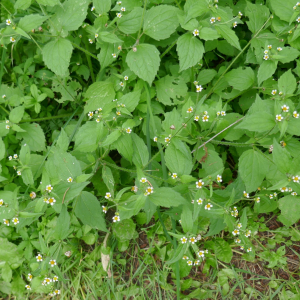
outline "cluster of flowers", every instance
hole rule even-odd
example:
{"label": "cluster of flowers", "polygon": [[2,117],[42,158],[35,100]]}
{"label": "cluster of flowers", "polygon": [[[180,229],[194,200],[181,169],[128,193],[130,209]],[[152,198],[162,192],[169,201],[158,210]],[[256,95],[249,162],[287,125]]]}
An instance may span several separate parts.
{"label": "cluster of flowers", "polygon": [[[116,14],[118,18],[121,18],[122,16],[122,14],[121,12],[124,12],[126,11],[125,7],[121,7],[120,11],[122,11],[120,12]],[[122,1],[118,1],[117,4],[120,5],[121,5]]]}
{"label": "cluster of flowers", "polygon": [[[289,112],[289,106],[285,105],[284,105],[282,106],[281,107],[282,111],[285,113]],[[280,122],[285,118],[280,114],[277,114],[276,116],[276,120]],[[299,118],[299,113],[296,111],[294,111],[292,115],[293,115],[294,118]],[[276,95],[277,91],[278,90],[272,90],[272,95]],[[281,91],[279,94],[279,96],[281,92],[282,93]]]}
{"label": "cluster of flowers", "polygon": [[[53,278],[47,277],[42,281],[42,285],[48,285],[52,283],[58,282],[58,278],[59,279],[57,275],[54,275]],[[48,295],[53,296],[58,295],[60,294],[60,290],[56,289],[51,293]],[[50,266],[53,267],[56,265],[57,265],[56,260],[52,259],[49,262]],[[42,255],[40,254],[39,253],[36,257],[38,263],[39,262],[43,261]],[[32,281],[33,277],[32,274],[29,273],[27,277],[28,280],[31,281]],[[31,290],[31,286],[28,284],[24,286],[27,290]]]}
{"label": "cluster of flowers", "polygon": [[[116,53],[112,53],[113,58],[116,58],[117,57],[117,54]],[[120,45],[118,46],[118,49],[120,51],[122,50],[122,46]],[[124,79],[126,80],[125,78]],[[125,77],[127,77],[125,76]]]}
{"label": "cluster of flowers", "polygon": [[[242,224],[240,223],[238,223],[237,226],[237,228],[233,230],[232,234],[235,236],[239,235],[240,233],[240,229],[242,228]],[[245,230],[244,234],[247,238],[251,236],[251,230]],[[241,243],[241,239],[237,238],[235,239],[235,243],[239,244]],[[248,249],[247,247],[247,252],[251,252],[252,250],[252,249],[250,246]],[[240,249],[243,250],[244,250],[244,246],[240,246]]]}
{"label": "cluster of flowers", "polygon": [[237,207],[234,207],[232,211],[230,208],[231,212],[231,216],[236,217],[238,217],[238,212]]}
{"label": "cluster of flowers", "polygon": [[[124,82],[121,81],[119,84],[121,87],[124,87]],[[128,76],[124,76],[124,80],[126,81],[130,78]],[[123,104],[124,106],[121,107],[125,107],[125,105]],[[122,104],[121,103],[121,105],[122,105]]]}
{"label": "cluster of flowers", "polygon": [[[299,7],[300,6],[300,2],[297,2],[295,6],[293,6],[293,10],[296,10],[298,6]],[[298,17],[297,21],[300,22],[298,21],[299,17]]]}
{"label": "cluster of flowers", "polygon": [[[272,45],[268,45],[267,48],[269,49],[265,50],[264,49],[264,54],[263,58],[264,60],[268,60],[270,58],[269,53],[272,48]],[[277,47],[277,51],[279,52],[283,50],[282,49],[281,47]]]}
{"label": "cluster of flowers", "polygon": [[[8,157],[9,161],[13,160],[13,159],[17,160],[18,159],[18,155],[16,154],[12,155],[14,156],[10,156]],[[21,170],[17,170],[17,168],[15,165],[13,166],[14,170],[16,170],[18,176],[22,175],[21,174]],[[8,130],[7,126],[10,127],[8,126],[10,125],[6,125],[6,127]],[[5,122],[8,123],[8,121]],[[26,144],[23,145],[26,146]]]}
{"label": "cluster of flowers", "polygon": [[[184,258],[182,259],[187,260],[187,264],[190,266],[192,266],[199,265],[200,261],[201,260],[195,260],[194,262],[191,260],[186,255],[182,257]],[[205,254],[208,254],[208,250],[199,250],[197,254],[200,257],[198,258],[202,258],[202,260],[205,259]]]}
{"label": "cluster of flowers", "polygon": [[91,111],[87,114],[90,120],[91,119],[95,116],[93,115],[97,115],[96,122],[99,123],[101,119],[102,115],[101,116],[102,108],[98,108],[95,112]]}
{"label": "cluster of flowers", "polygon": [[[10,19],[6,19],[6,25],[8,26],[12,25],[12,21]],[[10,37],[10,42],[14,43],[16,40],[14,37]]]}

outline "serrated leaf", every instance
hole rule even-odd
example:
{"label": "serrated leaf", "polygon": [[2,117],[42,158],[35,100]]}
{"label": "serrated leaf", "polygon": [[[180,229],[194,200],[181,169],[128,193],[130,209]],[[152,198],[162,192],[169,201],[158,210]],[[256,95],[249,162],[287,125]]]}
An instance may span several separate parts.
{"label": "serrated leaf", "polygon": [[188,205],[184,205],[182,210],[181,217],[181,225],[185,233],[192,231],[194,222],[193,221],[192,211],[190,209]]}
{"label": "serrated leaf", "polygon": [[26,32],[30,32],[33,29],[35,29],[42,25],[49,17],[47,16],[42,16],[37,14],[33,14],[31,15],[27,15],[24,17],[20,19],[19,26],[22,29]]}
{"label": "serrated leaf", "polygon": [[277,167],[279,171],[280,171],[283,173],[289,173],[289,171],[291,167],[292,160],[287,150],[280,146],[274,137],[273,142],[273,149],[272,154],[273,160]]}
{"label": "serrated leaf", "polygon": [[67,76],[68,72],[68,68],[70,63],[71,54],[72,56],[73,47],[70,41],[69,40],[60,38],[61,39],[55,40],[54,40],[45,45],[42,51],[43,59],[48,68],[54,72],[56,74],[60,76]]}
{"label": "serrated leaf", "polygon": [[68,31],[73,31],[78,29],[82,24],[86,17],[87,13],[87,9],[90,1],[88,0],[67,0],[61,5],[57,7],[55,15],[51,19],[55,26],[55,30],[59,30],[63,37],[67,37]]}
{"label": "serrated leaf", "polygon": [[165,187],[161,187],[163,188],[159,188],[155,189],[153,193],[148,196],[151,202],[158,206],[167,207],[175,206],[174,207],[187,203],[187,200],[181,196],[182,195],[171,188]]}
{"label": "serrated leaf", "polygon": [[114,196],[114,187],[115,183],[114,178],[112,172],[110,168],[104,165],[102,171],[102,177],[104,182],[112,196],[113,198]]}
{"label": "serrated leaf", "polygon": [[100,203],[94,195],[89,192],[83,191],[79,196],[75,208],[75,213],[76,215],[83,223],[99,230],[107,232],[102,210]]}
{"label": "serrated leaf", "polygon": [[120,102],[123,104],[125,104],[127,110],[130,112],[134,111],[134,110],[138,104],[140,99],[141,93],[140,91],[135,91],[126,94],[121,97]]}
{"label": "serrated leaf", "polygon": [[284,95],[293,94],[295,90],[297,85],[296,80],[290,69],[280,76],[279,80],[278,81],[278,87],[280,92],[283,92]]}
{"label": "serrated leaf", "polygon": [[111,32],[105,31],[99,33],[99,38],[105,42],[112,43],[123,43],[123,41],[119,39],[116,35]]}
{"label": "serrated leaf", "polygon": [[15,123],[19,123],[21,120],[24,114],[25,109],[24,108],[23,106],[18,106],[11,110],[10,115],[9,113],[9,118],[11,122]]}
{"label": "serrated leaf", "polygon": [[14,9],[19,9],[26,10],[31,4],[31,0],[17,0],[14,6],[16,8]]}
{"label": "serrated leaf", "polygon": [[70,216],[67,210],[67,208],[66,204],[62,204],[62,206],[60,214],[58,218],[57,217],[57,221],[54,232],[54,237],[58,240],[62,240],[68,237],[69,230],[70,224]]}
{"label": "serrated leaf", "polygon": [[125,135],[123,135],[112,144],[113,147],[116,147],[117,151],[126,159],[130,162],[132,162],[133,152],[133,148],[132,139],[131,135],[127,134]]}
{"label": "serrated leaf", "polygon": [[191,19],[202,15],[208,11],[209,9],[209,5],[207,1],[205,0],[187,0],[184,6],[184,11],[185,11],[187,15],[186,18],[186,22]]}
{"label": "serrated leaf", "polygon": [[225,25],[219,24],[221,25],[216,25],[215,27],[218,33],[230,44],[239,50],[241,50],[240,43],[239,45],[239,40],[237,36],[233,30],[228,27],[228,26],[224,24]]}
{"label": "serrated leaf", "polygon": [[167,75],[159,80],[155,82],[155,83],[157,94],[158,101],[164,104],[165,105],[173,105],[173,103],[171,99],[174,101],[186,95],[188,90],[187,86],[184,81],[180,78],[176,78],[169,75]]}
{"label": "serrated leaf", "polygon": [[115,92],[113,86],[114,85],[110,82],[99,81],[90,85],[86,92],[85,97],[86,98],[88,99],[84,109],[85,113],[87,113],[90,111],[94,111],[100,108],[102,108],[106,105],[110,103],[111,103],[115,96]]}
{"label": "serrated leaf", "polygon": [[249,17],[249,21],[246,22],[250,31],[255,34],[263,25],[268,18],[269,16],[269,10],[266,6],[258,4],[253,4],[249,2],[247,2],[245,13],[246,16]]}
{"label": "serrated leaf", "polygon": [[24,124],[20,125],[21,129],[25,131],[26,132],[18,132],[16,136],[19,139],[23,139],[25,143],[29,145],[31,151],[43,151],[45,148],[45,144],[46,142],[44,133],[42,129],[39,124],[35,123],[30,123],[32,124]]}
{"label": "serrated leaf", "polygon": [[256,190],[261,184],[263,180],[268,172],[269,166],[269,162],[262,154],[257,151],[251,149],[246,151],[240,156],[239,161],[239,172],[244,183],[246,187],[246,191],[249,193]]}
{"label": "serrated leaf", "polygon": [[255,79],[255,75],[253,69],[249,67],[244,68],[240,66],[240,68],[232,70],[225,75],[225,78],[231,86],[235,89],[242,91],[247,89],[251,87],[254,83]]}
{"label": "serrated leaf", "polygon": [[270,130],[276,125],[275,118],[275,117],[268,113],[262,111],[258,111],[258,112],[248,115],[242,120],[243,121],[234,128],[239,129],[246,129],[250,131],[263,132],[269,131]]}
{"label": "serrated leaf", "polygon": [[111,0],[93,0],[93,5],[94,5],[97,12],[97,13],[101,14],[106,13],[110,10],[111,6]]}
{"label": "serrated leaf", "polygon": [[111,64],[115,59],[112,55],[114,52],[115,54],[115,48],[114,44],[109,43],[105,43],[101,45],[101,49],[99,54],[97,56],[101,66],[101,68],[104,68]]}
{"label": "serrated leaf", "polygon": [[145,34],[151,37],[156,40],[167,39],[175,30],[179,24],[177,16],[179,9],[173,6],[165,5],[158,5],[160,6],[155,6],[146,12],[144,19],[144,23],[143,28]]}
{"label": "serrated leaf", "polygon": [[216,238],[214,241],[214,249],[216,257],[217,257],[222,261],[227,262],[225,263],[230,263],[231,259],[233,255],[232,250],[229,244],[224,240],[220,238]]}
{"label": "serrated leaf", "polygon": [[105,139],[101,145],[102,147],[106,147],[110,145],[116,141],[118,140],[121,135],[121,132],[118,130],[114,130],[113,132],[108,135],[106,139]]}
{"label": "serrated leaf", "polygon": [[117,21],[118,29],[126,34],[132,34],[138,32],[141,25],[142,20],[143,10],[141,7],[136,7],[128,14],[124,16]]}
{"label": "serrated leaf", "polygon": [[260,66],[259,67],[257,77],[258,81],[258,85],[259,85],[264,81],[272,76],[275,72],[277,67],[278,61],[270,60],[264,60]]}
{"label": "serrated leaf", "polygon": [[198,75],[197,80],[200,85],[204,85],[207,84],[212,81],[213,78],[217,75],[217,71],[213,69],[203,69],[205,70],[201,70]]}
{"label": "serrated leaf", "polygon": [[189,149],[184,142],[175,138],[174,138],[170,144],[166,149],[165,153],[165,157],[166,165],[168,168],[172,173],[177,173],[178,175],[179,176],[184,175],[188,175],[190,174],[193,167],[192,158]]}
{"label": "serrated leaf", "polygon": [[194,36],[190,33],[186,33],[178,38],[177,45],[177,50],[179,58],[180,72],[189,68],[197,64],[202,58],[205,51],[202,43],[198,38]]}
{"label": "serrated leaf", "polygon": [[142,138],[141,138],[137,135],[135,133],[131,133],[132,138],[133,152],[133,156],[132,160],[134,164],[138,167],[142,167],[146,165],[149,159],[149,153],[147,147],[144,142]]}
{"label": "serrated leaf", "polygon": [[272,0],[271,2],[270,0],[270,4],[272,8],[272,9],[278,17],[282,20],[289,22],[294,12],[293,8],[296,4],[294,0],[288,0],[284,1],[278,0]]}
{"label": "serrated leaf", "polygon": [[199,36],[200,38],[207,41],[208,40],[215,40],[219,38],[220,38],[220,34],[214,29],[207,27],[203,27],[200,29]]}
{"label": "serrated leaf", "polygon": [[279,203],[279,207],[281,211],[281,215],[279,216],[280,222],[281,222],[286,226],[290,226],[297,222],[299,220],[300,216],[300,197],[298,196],[292,196],[291,195],[280,198]]}
{"label": "serrated leaf", "polygon": [[141,44],[136,46],[136,51],[130,50],[126,57],[126,61],[131,71],[133,71],[137,76],[146,81],[151,85],[157,73],[160,63],[159,51],[157,49],[154,45],[146,44]]}

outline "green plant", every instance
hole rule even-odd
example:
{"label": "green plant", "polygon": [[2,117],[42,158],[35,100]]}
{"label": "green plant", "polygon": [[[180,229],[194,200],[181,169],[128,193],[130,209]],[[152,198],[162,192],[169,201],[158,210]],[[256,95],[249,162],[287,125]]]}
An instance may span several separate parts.
{"label": "green plant", "polygon": [[[250,1],[174,0],[96,0],[92,2],[87,0],[19,0],[1,2],[0,42],[2,49],[0,76],[0,157],[1,161],[0,221],[0,241],[1,293],[23,297],[26,292],[68,295],[68,278],[63,274],[76,266],[70,259],[80,263],[88,256],[83,266],[90,271],[83,279],[75,272],[73,289],[78,291],[81,280],[103,283],[102,277],[108,275],[109,288],[94,289],[93,283],[82,295],[104,296],[108,299],[134,294],[139,288],[133,284],[125,291],[115,291],[113,276],[117,261],[125,266],[124,260],[115,254],[129,251],[132,240],[138,237],[137,228],[156,223],[145,231],[154,247],[143,254],[149,262],[154,254],[159,256],[163,264],[157,280],[162,288],[179,299],[181,291],[191,288],[192,280],[180,281],[201,263],[204,274],[231,261],[235,252],[248,261],[254,261],[256,256],[270,262],[269,268],[286,264],[284,245],[275,253],[265,249],[257,242],[259,226],[258,215],[264,213],[278,214],[278,220],[288,227],[299,221],[300,166],[299,161],[300,142],[299,93],[299,38],[300,6],[291,0]],[[228,279],[238,278],[234,270],[224,269],[217,272],[223,296],[229,292]],[[211,293],[198,289],[188,296],[210,297]],[[101,259],[101,271],[92,270],[92,262]],[[170,271],[176,283],[176,289],[166,281]],[[95,245],[91,253],[85,246]]]}

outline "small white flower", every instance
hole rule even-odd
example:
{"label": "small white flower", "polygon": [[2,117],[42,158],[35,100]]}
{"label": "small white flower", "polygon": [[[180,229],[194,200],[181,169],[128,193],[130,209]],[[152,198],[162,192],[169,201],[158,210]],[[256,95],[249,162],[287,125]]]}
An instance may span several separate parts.
{"label": "small white flower", "polygon": [[[116,58],[116,54],[114,53],[112,53],[113,58]],[[114,100],[113,99],[113,101],[114,101]]]}
{"label": "small white flower", "polygon": [[89,43],[92,44],[93,42],[93,40],[91,39],[89,39]]}
{"label": "small white flower", "polygon": [[293,181],[293,182],[298,183],[299,183],[300,177],[299,175],[296,175],[292,177]]}
{"label": "small white flower", "polygon": [[119,222],[120,221],[120,217],[117,215],[116,215],[112,218],[113,220],[113,222]]}
{"label": "small white flower", "polygon": [[124,80],[127,81],[128,80],[128,76],[124,76]]}
{"label": "small white flower", "polygon": [[48,202],[46,203],[49,203],[52,207],[56,201],[57,200],[53,197],[51,197],[47,199]]}
{"label": "small white flower", "polygon": [[201,92],[203,89],[204,88],[200,85],[196,85],[196,92]]}
{"label": "small white flower", "polygon": [[217,175],[217,180],[218,182],[222,182],[222,176],[221,175]]}
{"label": "small white flower", "polygon": [[282,51],[282,48],[281,47],[277,47],[277,51],[280,51],[278,52]]}
{"label": "small white flower", "polygon": [[244,246],[241,246],[240,249],[243,250],[244,250]]}
{"label": "small white flower", "polygon": [[25,287],[27,290],[31,290],[31,289],[30,285],[25,285]]}
{"label": "small white flower", "polygon": [[204,115],[202,118],[203,123],[204,122],[208,122],[209,118],[209,116],[208,115]]}
{"label": "small white flower", "polygon": [[251,234],[251,230],[247,230],[247,231],[245,235],[246,237],[250,237]]}
{"label": "small white flower", "polygon": [[288,192],[288,188],[287,187],[283,187],[279,190],[282,192]]}
{"label": "small white flower", "polygon": [[210,203],[209,202],[206,206],[205,204],[205,209],[208,210],[209,210],[214,206]]}
{"label": "small white flower", "polygon": [[20,176],[21,175],[21,171],[17,171],[17,175]]}
{"label": "small white flower", "polygon": [[293,114],[294,119],[295,118],[299,118],[299,113],[296,112],[298,111],[294,111]]}
{"label": "small white flower", "polygon": [[36,198],[36,194],[33,190],[29,195],[31,199],[35,199]]}
{"label": "small white flower", "polygon": [[195,260],[194,265],[199,265],[200,261],[199,260]]}
{"label": "small white flower", "polygon": [[199,121],[200,116],[195,116],[194,119],[195,121]]}
{"label": "small white flower", "polygon": [[157,142],[158,138],[156,136],[153,138],[154,142]]}
{"label": "small white flower", "polygon": [[203,250],[201,250],[196,254],[200,257],[204,257],[205,255],[205,251]]}
{"label": "small white flower", "polygon": [[27,279],[30,281],[32,281],[33,278],[32,274],[29,273]]}
{"label": "small white flower", "polygon": [[121,13],[117,13],[117,17],[120,18],[122,17],[122,14]]}
{"label": "small white flower", "polygon": [[186,256],[187,255],[183,256],[183,258],[181,259],[186,260],[189,258]]}
{"label": "small white flower", "polygon": [[187,111],[187,113],[192,113],[193,111],[193,107],[189,107]]}
{"label": "small white flower", "polygon": [[204,186],[204,182],[201,180],[200,180],[196,182],[196,188],[202,188]]}
{"label": "small white flower", "polygon": [[182,237],[181,240],[182,244],[188,243],[187,242],[187,238],[186,237]]}
{"label": "small white flower", "polygon": [[242,228],[242,224],[240,223],[238,223],[237,226],[238,228]]}
{"label": "small white flower", "polygon": [[117,4],[120,5],[121,5],[122,1],[118,1]]}
{"label": "small white flower", "polygon": [[234,22],[233,24],[233,28],[237,27],[237,22]]}
{"label": "small white flower", "polygon": [[267,47],[270,51],[272,49],[272,45],[268,45]]}
{"label": "small white flower", "polygon": [[106,213],[107,213],[107,207],[103,206],[102,205],[103,212]]}
{"label": "small white flower", "polygon": [[201,198],[200,197],[197,201],[198,205],[201,205],[203,203],[203,199]]}
{"label": "small white flower", "polygon": [[282,114],[278,114],[277,116],[276,114],[276,120],[280,122],[284,119],[281,115]]}
{"label": "small white flower", "polygon": [[235,236],[239,234],[239,230],[237,229],[233,229],[235,230],[231,233]]}
{"label": "small white flower", "polygon": [[97,32],[95,35],[95,38],[98,38],[99,36]]}
{"label": "small white flower", "polygon": [[247,252],[251,252],[252,250],[252,248],[250,246],[248,249],[247,247]]}
{"label": "small white flower", "polygon": [[15,153],[13,156],[14,159],[17,159],[18,157],[17,153],[16,155]]}
{"label": "small white flower", "polygon": [[73,178],[71,177],[70,176],[67,180],[67,182],[71,183],[72,181],[73,183]]}
{"label": "small white flower", "polygon": [[50,185],[47,185],[46,187],[46,191],[50,193],[53,189],[54,188]]}
{"label": "small white flower", "polygon": [[277,91],[278,90],[272,90],[271,94],[274,95],[276,95]]}
{"label": "small white flower", "polygon": [[173,173],[172,176],[173,179],[176,179],[178,177],[177,173]]}
{"label": "small white flower", "polygon": [[244,15],[239,11],[238,16],[240,16],[240,17]]}
{"label": "small white flower", "polygon": [[210,23],[212,24],[215,23],[216,19],[217,18],[213,17],[210,19]]}
{"label": "small white flower", "polygon": [[188,260],[187,263],[190,267],[191,266],[193,265],[193,262],[190,260]]}
{"label": "small white flower", "polygon": [[91,119],[93,117],[94,113],[93,112],[89,112],[88,115],[89,118]]}
{"label": "small white flower", "polygon": [[93,7],[92,5],[91,11],[94,11],[95,9],[94,5]]}
{"label": "small white flower", "polygon": [[107,192],[105,196],[106,199],[110,199],[111,197],[111,193]]}
{"label": "small white flower", "polygon": [[269,55],[265,54],[267,55],[264,55],[263,59],[266,60],[270,59],[269,58]]}
{"label": "small white flower", "polygon": [[225,111],[221,111],[221,116],[226,116],[226,112]]}
{"label": "small white flower", "polygon": [[194,29],[193,34],[195,36],[199,36],[199,30],[198,29]]}
{"label": "small white flower", "polygon": [[260,203],[260,197],[256,197],[255,200],[257,203]]}
{"label": "small white flower", "polygon": [[245,191],[244,190],[243,195],[245,198],[249,198],[249,194]]}
{"label": "small white flower", "polygon": [[6,19],[6,25],[10,26],[12,23],[10,19]]}
{"label": "small white flower", "polygon": [[132,130],[129,126],[126,130],[126,133],[130,134],[132,131]]}
{"label": "small white flower", "polygon": [[43,261],[42,257],[39,253],[36,257],[36,258],[38,262]]}
{"label": "small white flower", "polygon": [[143,177],[143,178],[140,179],[141,184],[142,183],[146,183],[147,181],[147,179]]}
{"label": "small white flower", "polygon": [[281,107],[282,111],[285,112],[289,112],[289,106],[285,105],[284,105],[282,106]]}
{"label": "small white flower", "polygon": [[125,83],[121,82],[119,83],[122,88],[124,85],[124,84]]}
{"label": "small white flower", "polygon": [[238,237],[236,240],[235,238],[235,243],[241,243],[241,241]]}
{"label": "small white flower", "polygon": [[296,192],[292,192],[291,195],[296,196],[298,194]]}
{"label": "small white flower", "polygon": [[11,159],[14,157],[10,156],[8,158],[9,160],[13,160]]}
{"label": "small white flower", "polygon": [[170,138],[169,137],[165,137],[165,141],[166,143],[170,142]]}
{"label": "small white flower", "polygon": [[17,225],[19,223],[19,219],[16,217],[15,216],[12,220],[12,222],[15,224],[13,225]]}
{"label": "small white flower", "polygon": [[195,237],[191,237],[189,241],[189,242],[193,244],[197,241]]}

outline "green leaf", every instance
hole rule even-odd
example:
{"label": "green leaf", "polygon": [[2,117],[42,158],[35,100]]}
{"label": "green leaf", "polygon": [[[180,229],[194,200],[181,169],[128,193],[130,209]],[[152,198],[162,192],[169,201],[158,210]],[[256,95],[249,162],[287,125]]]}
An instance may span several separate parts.
{"label": "green leaf", "polygon": [[87,113],[90,111],[94,111],[100,108],[104,109],[104,106],[110,103],[111,103],[115,96],[115,92],[113,86],[114,85],[110,82],[99,81],[90,85],[87,90],[85,96],[88,99],[84,109],[85,113]]}
{"label": "green leaf", "polygon": [[215,27],[218,33],[230,44],[239,50],[241,50],[240,43],[239,45],[239,40],[237,36],[233,30],[231,29],[226,25],[220,24],[221,25],[216,25]]}
{"label": "green leaf", "polygon": [[293,196],[290,195],[280,198],[279,203],[279,207],[281,211],[281,215],[279,217],[280,222],[281,222],[286,226],[290,226],[297,222],[300,218],[300,197],[298,196]]}
{"label": "green leaf", "polygon": [[293,118],[291,118],[288,122],[287,133],[292,134],[290,135],[295,135],[300,136],[300,119],[298,118],[299,119]]}
{"label": "green leaf", "polygon": [[295,60],[300,54],[300,52],[294,48],[290,47],[284,47],[280,53],[280,58],[278,60],[283,63],[287,63]]}
{"label": "green leaf", "polygon": [[232,70],[225,75],[225,78],[232,87],[240,91],[246,90],[251,87],[254,83],[255,79],[255,75],[253,69],[249,67],[244,68],[240,66],[240,68]]}
{"label": "green leaf", "polygon": [[143,9],[140,7],[136,7],[128,14],[121,17],[117,22],[117,23],[119,30],[126,34],[132,34],[138,32],[142,22]]}
{"label": "green leaf", "polygon": [[72,53],[73,47],[70,41],[69,40],[60,38],[61,39],[55,40],[54,40],[45,45],[42,51],[43,59],[48,68],[56,74],[60,76],[67,76],[68,72],[68,69]]}
{"label": "green leaf", "polygon": [[[183,97],[187,94],[188,89],[187,86],[184,81],[180,78],[176,78],[172,76],[168,75],[159,80],[155,82],[155,83],[157,94],[158,101],[164,104],[165,105],[173,105],[173,101],[180,99],[178,98]],[[173,100],[172,102],[171,99]]]}
{"label": "green leaf", "polygon": [[56,8],[56,13],[51,19],[55,26],[55,31],[59,30],[64,38],[68,35],[68,31],[73,31],[78,29],[82,24],[86,17],[87,13],[87,9],[90,1],[88,0],[67,0],[61,5]]}
{"label": "green leaf", "polygon": [[25,109],[24,108],[23,106],[18,106],[11,110],[10,115],[9,113],[9,118],[11,122],[15,123],[19,123],[21,120],[24,114]]}
{"label": "green leaf", "polygon": [[269,16],[269,10],[266,6],[258,4],[253,4],[249,2],[247,2],[245,13],[246,16],[249,17],[249,21],[245,23],[247,23],[249,29],[252,33],[256,33],[263,25],[268,18]]}
{"label": "green leaf", "polygon": [[27,168],[21,171],[21,176],[23,180],[24,184],[29,185],[33,185],[34,183],[33,175],[31,169],[29,168]]}
{"label": "green leaf", "polygon": [[120,102],[123,104],[125,104],[127,110],[130,112],[134,111],[134,110],[138,104],[140,100],[141,92],[139,91],[135,91],[126,94],[121,97]]}
{"label": "green leaf", "polygon": [[197,64],[202,58],[205,51],[202,43],[198,38],[194,36],[190,33],[186,33],[178,38],[177,45],[177,51],[179,58],[180,72],[189,68]]}
{"label": "green leaf", "polygon": [[183,204],[187,204],[187,200],[180,195],[181,194],[177,192],[171,188],[165,187],[160,188],[154,189],[154,192],[148,196],[151,202],[158,206],[167,207],[175,206],[175,207]]}
{"label": "green leaf", "polygon": [[217,75],[217,71],[213,69],[203,69],[205,70],[201,70],[198,75],[197,80],[200,85],[204,85],[207,84],[212,81],[213,78]]}
{"label": "green leaf", "polygon": [[271,3],[270,4],[272,8],[272,9],[276,15],[277,16],[282,20],[289,22],[291,18],[294,13],[293,6],[297,5],[296,4],[294,0],[288,0],[284,1],[280,0],[273,0],[269,2]]}
{"label": "green leaf", "polygon": [[38,3],[42,5],[54,6],[55,5],[60,4],[59,0],[37,0]]}
{"label": "green leaf", "polygon": [[0,236],[0,261],[2,261],[6,262],[10,264],[14,264],[18,263],[21,259],[22,257],[16,245],[10,242],[5,238],[1,238]]}
{"label": "green leaf", "polygon": [[2,278],[4,281],[5,282],[10,282],[12,278],[12,270],[9,265],[8,263],[5,263],[3,267],[2,266],[1,274]]}
{"label": "green leaf", "polygon": [[30,161],[30,150],[28,146],[29,145],[23,145],[20,150],[19,158],[21,163],[24,165],[28,165]]}
{"label": "green leaf", "polygon": [[83,152],[92,152],[96,150],[101,139],[103,139],[106,135],[107,137],[107,129],[105,128],[104,127],[102,122],[98,123],[94,121],[89,121],[80,127],[74,138],[75,142],[75,145],[74,150],[80,151]]}
{"label": "green leaf", "polygon": [[148,163],[149,157],[149,153],[147,147],[144,142],[142,138],[141,138],[137,135],[135,133],[131,133],[132,138],[133,150],[133,156],[132,160],[134,164],[138,167],[142,167],[146,165]]}
{"label": "green leaf", "polygon": [[290,155],[287,150],[279,145],[279,144],[274,137],[273,142],[273,149],[272,154],[273,160],[277,167],[279,171],[280,171],[283,173],[289,173],[289,171],[291,167],[292,160]]}
{"label": "green leaf", "polygon": [[17,0],[14,6],[16,8],[14,9],[19,9],[26,10],[31,4],[31,0]]}
{"label": "green leaf", "polygon": [[230,263],[231,259],[233,255],[232,250],[230,246],[225,240],[220,238],[216,238],[214,241],[214,249],[216,257],[222,261],[227,262],[225,263]]}
{"label": "green leaf", "polygon": [[184,6],[184,11],[185,11],[187,15],[186,18],[186,22],[191,19],[202,15],[208,11],[209,9],[209,5],[207,1],[208,0],[187,0]]}
{"label": "green leaf", "polygon": [[97,12],[97,13],[101,14],[106,13],[110,10],[111,6],[111,0],[93,0],[93,5],[94,5]]}
{"label": "green leaf", "polygon": [[211,223],[210,224],[208,233],[204,236],[207,237],[212,236],[217,234],[221,232],[226,226],[226,224],[222,218],[218,218],[216,219],[211,219]]}
{"label": "green leaf", "polygon": [[[69,140],[68,136],[63,128],[61,128],[61,132],[56,144],[56,146],[60,148],[61,150],[66,151],[68,150],[69,142]],[[80,129],[82,128],[81,126]]]}
{"label": "green leaf", "polygon": [[165,262],[167,264],[172,264],[180,260],[183,256],[187,250],[187,249],[189,245],[190,244],[187,243],[183,244],[179,244],[176,249],[173,253],[171,259]]}
{"label": "green leaf", "polygon": [[110,133],[101,145],[103,147],[109,146],[110,145],[114,142],[118,140],[121,135],[121,132],[118,130],[113,131],[111,134]]}
{"label": "green leaf", "polygon": [[190,232],[192,231],[193,227],[193,219],[192,212],[189,207],[188,205],[184,205],[182,210],[181,217],[181,225],[185,233]]}
{"label": "green leaf", "polygon": [[125,135],[123,135],[115,141],[112,145],[114,147],[116,147],[117,151],[126,159],[130,162],[132,162],[133,152],[133,146],[132,139],[131,135],[127,134]]}
{"label": "green leaf", "polygon": [[100,52],[97,56],[101,66],[101,68],[104,68],[111,64],[115,59],[112,55],[114,52],[115,54],[115,48],[114,44],[108,43],[104,43],[101,45],[101,49]]}
{"label": "green leaf", "polygon": [[156,40],[167,39],[175,30],[178,27],[179,23],[177,16],[179,9],[173,6],[165,5],[160,5],[158,6],[154,6],[149,10],[145,13],[143,29],[145,34],[151,37]]}
{"label": "green leaf", "polygon": [[268,172],[269,166],[269,161],[259,152],[251,149],[246,151],[240,156],[239,161],[239,172],[244,183],[246,187],[246,191],[249,193],[256,190],[261,184],[263,180]]}
{"label": "green leaf", "polygon": [[89,192],[83,191],[78,198],[77,203],[75,209],[75,213],[76,215],[83,223],[99,230],[107,232],[105,221],[103,215],[102,209],[99,202],[95,196]]}
{"label": "green leaf", "polygon": [[5,145],[1,137],[0,139],[0,160],[2,160],[5,156],[6,150]]}
{"label": "green leaf", "polygon": [[99,37],[102,41],[110,43],[122,43],[124,42],[120,39],[114,34],[112,32],[104,31],[99,33]]}
{"label": "green leaf", "polygon": [[157,49],[154,45],[146,44],[140,44],[135,47],[136,51],[130,50],[126,57],[126,61],[131,71],[133,71],[137,76],[146,81],[151,85],[157,73],[160,63],[159,51]]}
{"label": "green leaf", "polygon": [[171,172],[176,174],[177,172],[178,176],[185,175],[189,175],[191,172],[193,167],[192,158],[189,148],[187,147],[185,143],[180,140],[176,138],[174,138],[165,151],[165,157],[166,165]]}
{"label": "green leaf", "polygon": [[218,32],[214,29],[206,27],[202,27],[200,30],[199,35],[200,38],[207,41],[208,40],[215,40],[219,38],[220,38],[220,36]]}
{"label": "green leaf", "polygon": [[277,67],[278,61],[268,60],[264,60],[260,66],[259,67],[257,77],[258,81],[258,85],[259,85],[264,81],[272,76],[275,72]]}
{"label": "green leaf", "polygon": [[121,242],[129,241],[137,236],[137,233],[135,229],[136,228],[136,224],[131,220],[133,219],[124,219],[126,220],[122,220],[113,225],[113,232],[117,239]]}
{"label": "green leaf", "polygon": [[20,19],[19,26],[22,29],[26,32],[30,32],[33,29],[35,29],[42,25],[49,17],[47,16],[43,16],[36,14],[30,14],[32,15],[27,15],[24,17]]}
{"label": "green leaf", "polygon": [[57,221],[54,232],[54,237],[58,240],[63,240],[68,237],[69,230],[70,224],[70,216],[67,210],[67,208],[66,204],[62,204],[62,206],[60,214],[58,218],[57,217]]}
{"label": "green leaf", "polygon": [[240,124],[239,124],[234,128],[239,129],[246,129],[250,131],[263,132],[269,131],[270,130],[276,125],[275,118],[275,117],[268,113],[262,111],[258,111],[258,112],[248,115],[242,120]]}
{"label": "green leaf", "polygon": [[281,75],[278,81],[278,87],[280,92],[283,92],[284,96],[285,95],[293,94],[295,90],[297,85],[296,80],[290,69]]}
{"label": "green leaf", "polygon": [[26,144],[30,147],[31,151],[43,151],[45,148],[45,136],[43,131],[39,124],[35,123],[30,123],[32,124],[24,124],[20,125],[21,129],[26,131],[24,132],[18,132],[16,136],[19,139],[23,139]]}
{"label": "green leaf", "polygon": [[102,176],[103,180],[109,191],[112,195],[113,198],[114,196],[114,184],[115,186],[114,178],[112,172],[110,168],[104,165],[102,171]]}

